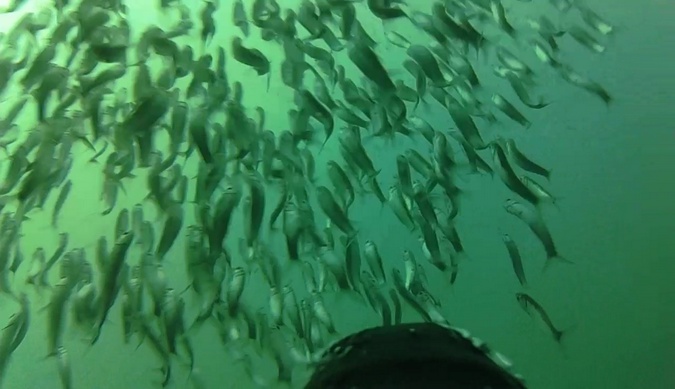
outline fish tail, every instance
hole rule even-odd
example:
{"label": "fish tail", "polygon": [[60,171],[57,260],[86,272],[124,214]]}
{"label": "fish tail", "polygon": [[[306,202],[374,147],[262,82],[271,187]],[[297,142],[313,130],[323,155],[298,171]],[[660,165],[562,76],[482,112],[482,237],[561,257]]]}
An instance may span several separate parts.
{"label": "fish tail", "polygon": [[560,348],[566,353],[566,339],[568,339],[570,334],[574,332],[577,328],[577,324],[575,324],[563,329],[553,329],[552,331],[553,337]]}
{"label": "fish tail", "polygon": [[561,210],[560,206],[560,202],[562,199],[564,203],[565,198],[563,197],[554,197],[551,202],[554,207],[558,210]]}
{"label": "fish tail", "polygon": [[448,280],[451,286],[455,284],[457,279],[458,274],[458,270],[459,270],[457,265],[450,265],[448,268],[449,273]]}
{"label": "fish tail", "polygon": [[346,238],[344,246],[347,247],[351,244],[357,239],[359,234],[359,230],[355,229],[353,229],[348,235]]}
{"label": "fish tail", "polygon": [[100,324],[96,326],[95,331],[95,332],[90,343],[90,345],[94,345],[98,340],[100,336],[102,327],[102,325]]}
{"label": "fish tail", "polygon": [[574,264],[576,263],[564,257],[557,254],[555,254],[547,257],[546,261],[543,268],[542,272],[546,272],[546,271],[550,266],[553,263],[561,263]]}
{"label": "fish tail", "polygon": [[57,356],[57,351],[55,350],[51,350],[53,351],[50,351],[45,355],[44,360],[46,360]]}
{"label": "fish tail", "polygon": [[299,260],[298,239],[297,237],[292,237],[286,236],[286,241],[287,251],[289,258],[291,261],[295,261]]}
{"label": "fish tail", "polygon": [[135,67],[140,65],[146,62],[147,61],[139,61],[141,60],[138,61],[127,65],[127,67]]}
{"label": "fish tail", "polygon": [[171,379],[172,368],[171,365],[170,361],[166,361],[164,366],[161,369],[161,371],[164,376],[163,380],[161,384],[163,388],[167,387]]}

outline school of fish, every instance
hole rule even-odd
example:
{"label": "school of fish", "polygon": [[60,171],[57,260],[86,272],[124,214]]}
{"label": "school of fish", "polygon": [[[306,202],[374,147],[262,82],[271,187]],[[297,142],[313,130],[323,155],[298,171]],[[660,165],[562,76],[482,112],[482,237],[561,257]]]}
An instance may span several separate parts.
{"label": "school of fish", "polygon": [[[192,338],[206,323],[216,326],[223,346],[255,385],[271,387],[295,386],[293,370],[344,334],[336,324],[326,296],[341,293],[354,300],[355,312],[373,310],[385,326],[407,319],[451,324],[441,307],[448,295],[433,295],[428,288],[427,272],[442,274],[449,289],[461,277],[462,262],[471,256],[471,248],[465,248],[455,220],[464,218],[462,176],[479,174],[496,175],[493,185],[504,185],[512,194],[502,208],[526,225],[543,248],[545,267],[557,262],[575,263],[561,253],[541,211],[557,199],[546,187],[552,171],[529,156],[502,127],[511,126],[537,131],[527,114],[551,104],[536,89],[553,76],[609,105],[613,96],[600,84],[565,62],[563,45],[581,45],[593,53],[603,53],[614,26],[595,12],[575,0],[549,0],[535,6],[543,10],[537,18],[513,18],[509,8],[536,5],[525,0],[454,0],[419,2],[400,0],[303,0],[291,8],[279,0],[147,0],[163,15],[162,24],[134,31],[124,0],[56,0],[39,12],[28,12],[0,38],[0,145],[6,154],[0,161],[0,304],[16,313],[0,321],[0,382],[12,365],[12,355],[29,333],[31,320],[46,320],[46,356],[56,364],[62,389],[79,387],[71,371],[66,332],[74,329],[94,346],[105,333],[122,330],[124,342],[152,349],[161,367],[161,377],[147,379],[165,387],[184,373],[195,389],[200,387]],[[61,212],[80,183],[71,170],[78,163],[102,176],[101,198],[91,200],[113,228],[90,247],[74,241],[59,227],[68,216]],[[365,205],[377,205],[397,218],[399,230],[420,238],[418,247],[401,248],[397,258],[383,258],[378,248],[393,243],[368,240],[369,221],[358,218]],[[546,325],[557,343],[565,334],[527,287],[526,261],[513,238],[503,234],[504,260],[510,260],[521,289],[513,301]],[[260,105],[245,107],[244,94],[256,82],[269,92],[273,80],[291,92],[287,123],[266,121],[265,104],[270,104],[271,94],[259,93]],[[59,247],[39,247],[24,256],[22,241],[32,239],[22,233],[22,226],[46,212]],[[133,208],[119,206],[133,180],[145,180],[145,195]],[[264,354],[276,364],[278,371],[273,380],[259,376],[256,361]],[[498,94],[496,85],[485,82],[478,68],[489,68],[495,78],[511,88]],[[250,304],[242,297],[251,289],[268,297],[263,305]],[[170,279],[171,267],[185,268],[187,283]],[[18,12],[28,1],[12,0],[2,13]],[[398,68],[385,65],[383,50],[400,59]],[[246,80],[233,80],[229,66],[239,67]],[[434,126],[431,112],[442,117],[447,126]],[[376,145],[394,151],[380,156],[371,150]],[[260,49],[255,41],[279,49],[279,54]],[[46,298],[45,307],[36,306],[36,295]]]}

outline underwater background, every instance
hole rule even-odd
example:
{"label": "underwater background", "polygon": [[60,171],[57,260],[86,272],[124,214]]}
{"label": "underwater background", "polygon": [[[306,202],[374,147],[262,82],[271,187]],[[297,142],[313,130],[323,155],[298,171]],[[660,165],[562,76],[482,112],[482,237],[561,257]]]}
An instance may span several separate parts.
{"label": "underwater background", "polygon": [[[494,125],[518,141],[519,147],[553,171],[548,187],[559,201],[545,211],[547,223],[563,256],[574,264],[556,264],[543,272],[545,256],[541,247],[524,224],[503,210],[503,201],[513,196],[495,175],[467,175],[458,181],[465,193],[457,223],[466,251],[456,282],[451,286],[439,275],[429,271],[429,288],[441,303],[441,312],[453,326],[465,328],[511,359],[515,369],[532,389],[603,388],[630,389],[675,387],[675,178],[675,71],[675,2],[663,0],[593,0],[584,3],[615,26],[601,55],[568,41],[561,43],[565,62],[604,86],[614,97],[609,105],[545,72],[538,80],[540,93],[551,103],[545,109],[527,111],[531,126],[525,129],[504,120]],[[73,147],[74,163],[69,175],[74,187],[61,212],[57,230],[50,225],[55,192],[42,210],[32,209],[22,224],[20,245],[27,262],[38,247],[44,247],[49,256],[58,245],[60,233],[69,233],[69,248],[82,247],[92,259],[100,236],[112,234],[117,210],[145,203],[148,192],[143,168],[127,180],[113,212],[103,216],[101,197],[103,155],[96,164],[88,162],[93,152],[80,144]],[[93,347],[82,333],[66,324],[63,337],[72,367],[72,387],[104,389],[161,387],[158,358],[146,347],[123,343],[118,304],[107,319],[100,339]],[[26,269],[20,269],[12,279],[13,288],[28,294],[33,315],[26,339],[14,352],[0,383],[4,389],[62,388],[54,358],[46,358],[48,292],[39,292],[22,282]],[[276,76],[281,50],[253,35],[245,41],[267,53],[273,68],[269,90],[266,78],[229,60],[228,78],[242,82],[244,106],[265,108],[269,130],[282,131],[287,125],[287,110],[295,105],[293,94]],[[422,257],[417,234],[409,232],[371,195],[358,199],[349,213],[361,238],[375,241],[387,267],[398,266],[403,249],[415,250]],[[207,324],[190,335],[195,354],[193,375],[207,388],[256,388],[250,376],[226,349],[215,329]],[[528,291],[544,305],[558,327],[568,331],[562,343],[557,343],[524,312],[514,297],[521,289],[500,236],[507,233],[518,242],[528,276]],[[336,294],[325,298],[337,330],[342,336],[379,323],[377,315],[363,304]],[[363,142],[380,173],[382,187],[389,188],[396,172],[395,157],[416,142],[399,136],[395,142]],[[129,24],[135,37],[149,24],[172,25],[177,16],[161,14],[153,0],[126,1]],[[167,276],[178,292],[188,287],[184,261],[185,243],[183,231],[163,261]],[[221,0],[211,47],[226,46],[237,32],[231,22],[229,1]],[[19,11],[0,15],[0,31],[8,32],[22,15],[51,7],[51,1],[27,1]],[[502,1],[515,24],[547,5],[545,1]],[[440,131],[455,128],[447,114],[431,104],[415,112]],[[242,298],[247,304],[265,308],[268,290],[254,274]],[[401,74],[405,51],[393,46],[377,50],[393,77]],[[336,142],[328,142],[325,149],[316,154],[317,181],[325,180],[325,161],[338,157]],[[16,120],[21,138],[35,126],[35,112],[27,108]],[[190,388],[197,384],[178,366],[168,388]],[[6,295],[0,296],[0,325],[17,311],[17,305]],[[3,93],[0,114],[25,92],[13,84]],[[384,41],[381,24],[360,15],[361,22],[376,40]],[[275,377],[276,367],[269,359],[255,364],[258,376]],[[298,290],[303,288],[299,269],[289,268],[284,275]],[[402,21],[395,31],[413,36],[417,42],[428,39]],[[0,175],[5,176],[13,146],[0,155]],[[197,171],[196,152],[182,170],[193,178]],[[146,214],[161,232],[162,219],[148,204]],[[490,77],[490,58],[478,58],[475,66]],[[197,14],[204,3],[196,0],[180,0]],[[283,257],[283,240],[270,238],[270,246]],[[186,310],[193,318],[198,305],[186,294]],[[177,38],[183,44],[201,45],[197,35]],[[421,320],[411,309],[404,308],[404,321]],[[194,223],[194,210],[186,210],[183,228]],[[283,8],[293,8],[299,1],[277,0]],[[409,6],[427,10],[422,1],[407,0]],[[235,216],[232,235],[241,230],[242,220]],[[132,76],[114,81],[131,89]],[[158,149],[167,148],[165,139],[157,142]],[[17,209],[10,201],[3,212]],[[430,153],[429,144],[418,151]],[[491,89],[507,92],[503,85]],[[336,61],[346,63],[344,53]]]}

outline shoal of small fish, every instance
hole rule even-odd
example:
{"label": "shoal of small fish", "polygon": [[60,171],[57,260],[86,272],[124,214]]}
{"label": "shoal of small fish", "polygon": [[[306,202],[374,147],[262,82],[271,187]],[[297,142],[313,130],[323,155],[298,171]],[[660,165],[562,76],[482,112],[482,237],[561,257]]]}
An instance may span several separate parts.
{"label": "shoal of small fish", "polygon": [[[461,279],[462,262],[471,256],[471,246],[465,249],[456,220],[473,217],[462,209],[467,175],[491,175],[511,193],[502,208],[525,225],[543,249],[546,270],[553,263],[575,264],[560,251],[542,212],[557,200],[547,187],[552,172],[502,128],[537,131],[536,112],[553,103],[540,87],[554,77],[609,106],[613,96],[599,83],[565,61],[565,47],[580,45],[592,55],[603,53],[614,27],[596,12],[572,0],[549,0],[536,18],[515,18],[515,10],[534,5],[524,0],[433,1],[423,8],[402,0],[302,0],[291,8],[276,0],[218,1],[157,0],[147,3],[161,16],[161,25],[131,26],[129,9],[123,0],[57,0],[35,12],[24,12],[13,27],[0,36],[0,90],[3,102],[0,119],[0,174],[0,301],[15,312],[0,325],[0,387],[14,355],[27,336],[33,319],[46,320],[46,356],[55,361],[61,388],[80,388],[72,374],[66,332],[76,331],[95,348],[99,338],[121,327],[124,342],[152,350],[161,369],[155,383],[163,388],[186,377],[194,388],[201,387],[192,338],[205,325],[214,325],[224,348],[255,386],[274,387],[295,385],[293,370],[308,364],[333,341],[344,336],[325,297],[340,294],[353,299],[356,312],[374,311],[383,326],[401,323],[405,318],[453,325],[441,307],[448,295],[432,294],[426,273],[438,273],[448,288]],[[73,241],[60,226],[69,216],[61,212],[79,187],[92,187],[72,172],[78,169],[100,171],[100,198],[91,198],[112,228],[93,243]],[[559,343],[566,333],[528,289],[528,262],[513,237],[503,234],[504,254],[523,289],[513,299],[535,320],[541,321]],[[392,243],[367,239],[370,221],[359,217],[364,208],[378,205],[397,219],[397,229],[419,238],[419,247],[406,248],[392,258],[383,256],[381,248]],[[58,247],[47,247],[22,233],[24,224],[45,213],[58,238]],[[264,355],[278,367],[274,377],[261,376],[256,362]],[[287,121],[268,120],[265,108],[277,110],[288,106]],[[131,208],[117,205],[134,196],[139,181],[144,193]],[[28,1],[12,0],[1,12],[20,12]],[[250,291],[267,296],[265,303],[252,303],[242,297]],[[275,98],[274,88],[283,88],[293,102]],[[187,283],[168,276],[183,266]],[[22,252],[24,239],[38,246],[31,254]],[[372,150],[392,150],[384,159]],[[438,114],[449,126],[436,126]],[[243,79],[233,80],[232,66]],[[38,312],[37,300],[48,302]],[[398,57],[397,67],[385,59]]]}

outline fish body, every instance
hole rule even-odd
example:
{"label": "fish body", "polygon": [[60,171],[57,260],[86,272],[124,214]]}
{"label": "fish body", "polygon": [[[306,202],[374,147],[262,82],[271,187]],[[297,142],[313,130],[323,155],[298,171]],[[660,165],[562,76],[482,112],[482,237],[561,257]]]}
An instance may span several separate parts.
{"label": "fish body", "polygon": [[110,310],[114,303],[118,293],[120,284],[120,276],[127,254],[129,248],[134,238],[133,232],[129,231],[119,237],[109,255],[104,273],[102,275],[100,294],[97,298],[99,309],[94,336],[91,342],[92,344],[96,343],[100,335],[103,326]]}
{"label": "fish body", "polygon": [[573,263],[560,255],[551,233],[537,210],[531,208],[515,200],[508,199],[504,205],[505,210],[509,213],[517,217],[527,224],[530,229],[539,240],[545,249],[547,260],[544,269],[554,262],[560,262]]}
{"label": "fish body", "polygon": [[539,318],[547,326],[557,343],[561,343],[565,332],[557,328],[552,321],[550,317],[542,305],[529,295],[525,293],[516,293],[516,299],[523,309],[529,314]]}
{"label": "fish body", "polygon": [[516,244],[513,240],[508,234],[504,234],[502,239],[507,249],[514,271],[520,283],[523,287],[527,286],[527,282],[522,262],[520,251]]}

